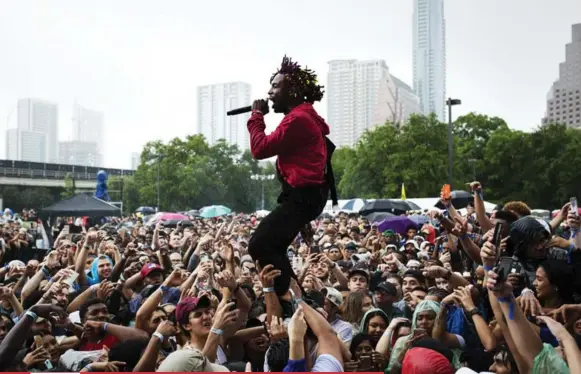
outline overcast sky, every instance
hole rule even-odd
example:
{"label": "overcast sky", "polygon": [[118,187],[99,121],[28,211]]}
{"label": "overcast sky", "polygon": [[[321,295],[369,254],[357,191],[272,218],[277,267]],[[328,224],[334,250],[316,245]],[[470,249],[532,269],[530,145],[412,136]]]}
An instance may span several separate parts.
{"label": "overcast sky", "polygon": [[[129,0],[82,1],[78,0],[3,0],[0,20],[0,125],[16,127],[15,105],[18,98],[31,97],[52,101],[59,104],[59,140],[70,140],[72,108],[75,97],[83,107],[104,111],[106,139],[104,160],[107,167],[130,167],[130,152],[138,152],[147,141],[191,134],[196,128],[196,86],[229,81],[245,81],[252,84],[255,97],[263,97],[268,88],[268,79],[285,53],[316,70],[324,84],[329,59],[385,59],[392,73],[412,85],[412,22],[413,0],[251,0],[247,1]],[[538,125],[543,114],[547,92],[558,75],[558,64],[565,59],[565,44],[571,41],[571,24],[581,22],[581,0],[446,0],[445,5],[447,44],[447,77],[448,95],[462,99],[462,106],[456,107],[454,116],[472,111],[503,117],[513,128],[529,130]],[[0,159],[5,157],[5,130],[0,132]],[[272,129],[279,118],[271,115],[267,122]],[[324,102],[318,108],[325,115]]]}

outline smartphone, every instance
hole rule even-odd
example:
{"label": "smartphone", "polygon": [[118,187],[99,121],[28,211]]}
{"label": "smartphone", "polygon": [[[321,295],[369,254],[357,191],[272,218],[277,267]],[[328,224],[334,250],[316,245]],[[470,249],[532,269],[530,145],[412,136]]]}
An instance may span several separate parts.
{"label": "smartphone", "polygon": [[450,184],[444,184],[441,191],[443,199],[448,200],[451,198],[451,188]]}
{"label": "smartphone", "polygon": [[578,216],[578,205],[576,197],[571,197],[570,200],[570,208],[574,215],[577,216]]}
{"label": "smartphone", "polygon": [[496,248],[496,263],[497,261],[497,264],[501,257],[502,252],[500,248],[502,237],[503,224],[501,222],[497,222],[495,226],[495,228],[493,236],[493,243]]}
{"label": "smartphone", "polygon": [[62,234],[64,235],[68,235],[70,232],[70,225],[65,225],[62,230]]}
{"label": "smartphone", "polygon": [[360,356],[360,363],[359,368],[360,370],[364,370],[372,368],[372,363],[371,356]]}
{"label": "smartphone", "polygon": [[72,271],[70,275],[62,282],[66,284],[70,287],[72,287],[79,275],[77,272]]}
{"label": "smartphone", "polygon": [[509,274],[514,273],[520,274],[521,268],[517,261],[516,261],[511,257],[501,257],[494,270],[497,275],[496,284],[494,290],[500,290],[502,287]]}

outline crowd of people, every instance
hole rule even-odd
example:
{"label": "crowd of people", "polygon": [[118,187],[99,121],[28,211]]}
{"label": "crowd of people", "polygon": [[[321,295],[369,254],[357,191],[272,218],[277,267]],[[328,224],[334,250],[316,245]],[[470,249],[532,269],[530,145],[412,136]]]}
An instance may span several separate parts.
{"label": "crowd of people", "polygon": [[473,182],[474,202],[462,216],[449,200],[441,199],[447,209],[427,211],[428,223],[399,232],[382,230],[359,215],[343,213],[312,221],[312,235],[298,235],[286,252],[294,273],[288,291],[281,295],[274,286],[282,271],[270,265],[260,267],[248,253],[248,244],[261,219],[253,215],[232,215],[209,219],[196,219],[169,227],[162,222],[147,227],[139,218],[125,218],[120,224],[93,225],[77,220],[79,234],[66,225],[61,225],[49,252],[37,250],[33,258],[22,259],[19,249],[30,241],[22,220],[6,215],[2,218],[2,241],[0,277],[0,371],[46,372],[163,371],[383,372],[388,373],[581,373],[581,305],[578,298],[581,239],[579,214],[566,203],[551,222],[532,217],[525,202],[510,202],[486,214],[479,183]]}

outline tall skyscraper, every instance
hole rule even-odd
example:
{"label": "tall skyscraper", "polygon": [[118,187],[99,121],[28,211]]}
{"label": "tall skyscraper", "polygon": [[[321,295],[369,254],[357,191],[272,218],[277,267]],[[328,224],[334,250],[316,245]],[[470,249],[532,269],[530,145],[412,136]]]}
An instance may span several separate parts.
{"label": "tall skyscraper", "polygon": [[85,108],[75,102],[73,109],[74,116],[73,119],[73,141],[90,142],[95,142],[98,151],[102,153],[104,149],[104,145],[103,142],[105,137],[104,130],[104,116],[102,112],[97,111]]}
{"label": "tall skyscraper", "polygon": [[59,162],[64,164],[97,167],[103,166],[102,161],[103,144],[104,134],[104,115],[100,112],[85,108],[75,102],[73,106],[72,133],[72,140],[59,142]]}
{"label": "tall skyscraper", "polygon": [[359,61],[351,58],[351,60],[334,60],[329,62],[329,69],[326,89],[328,121],[331,128],[331,139],[339,146],[353,146],[367,129],[383,124],[387,121],[400,124],[405,123],[411,113],[419,113],[419,102],[409,86],[390,74],[389,69],[384,60]]}
{"label": "tall skyscraper", "polygon": [[141,161],[140,158],[140,153],[136,152],[132,152],[131,157],[131,170],[137,170]]}
{"label": "tall skyscraper", "polygon": [[553,84],[547,96],[547,106],[543,124],[552,123],[556,123],[565,124],[571,127],[581,128],[581,24],[574,24],[572,27],[572,42],[566,45],[566,57],[564,62],[560,63],[559,68],[559,77]]}
{"label": "tall skyscraper", "polygon": [[245,150],[250,148],[249,137],[246,125],[251,113],[227,117],[226,111],[236,108],[246,106],[251,104],[251,85],[243,82],[231,82],[229,83],[201,86],[197,86],[197,133],[202,134],[211,146],[220,139],[225,139],[227,143],[238,145],[239,149]]}
{"label": "tall skyscraper", "polygon": [[413,18],[413,88],[419,99],[421,112],[426,115],[435,113],[440,121],[445,121],[446,81],[446,56],[444,7],[443,0],[415,0]]}
{"label": "tall skyscraper", "polygon": [[18,100],[17,107],[17,128],[7,130],[7,158],[14,160],[38,162],[58,162],[58,109],[56,104],[41,100],[27,98]]}
{"label": "tall skyscraper", "polygon": [[102,158],[100,153],[98,152],[97,143],[93,141],[86,142],[82,141],[74,140],[72,141],[63,141],[59,142],[59,163],[72,165],[83,166],[98,167],[102,166]]}

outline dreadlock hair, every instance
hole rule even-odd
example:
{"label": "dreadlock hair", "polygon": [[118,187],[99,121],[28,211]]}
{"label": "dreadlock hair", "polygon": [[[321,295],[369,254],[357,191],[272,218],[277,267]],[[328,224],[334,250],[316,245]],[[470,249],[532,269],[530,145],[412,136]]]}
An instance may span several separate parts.
{"label": "dreadlock hair", "polygon": [[313,104],[314,102],[322,100],[324,92],[323,87],[324,86],[318,85],[317,76],[314,71],[311,70],[306,67],[302,68],[297,62],[293,62],[291,58],[284,55],[280,68],[272,76],[270,81],[271,83],[277,74],[281,74],[285,75],[285,79],[289,84],[289,93],[292,98]]}

